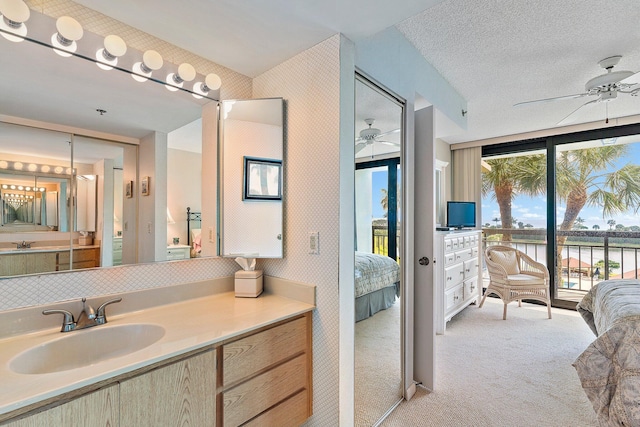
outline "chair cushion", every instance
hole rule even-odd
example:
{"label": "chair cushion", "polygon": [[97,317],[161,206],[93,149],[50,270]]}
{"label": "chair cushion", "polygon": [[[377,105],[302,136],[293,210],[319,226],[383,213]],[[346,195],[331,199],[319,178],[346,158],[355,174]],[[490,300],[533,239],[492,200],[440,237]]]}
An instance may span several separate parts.
{"label": "chair cushion", "polygon": [[513,275],[508,275],[507,278],[510,281],[514,282],[519,285],[524,284],[545,284],[545,279],[536,276],[525,274],[515,274]]}
{"label": "chair cushion", "polygon": [[508,275],[516,275],[520,273],[520,271],[517,260],[516,251],[492,251],[490,254],[490,260],[504,267]]}

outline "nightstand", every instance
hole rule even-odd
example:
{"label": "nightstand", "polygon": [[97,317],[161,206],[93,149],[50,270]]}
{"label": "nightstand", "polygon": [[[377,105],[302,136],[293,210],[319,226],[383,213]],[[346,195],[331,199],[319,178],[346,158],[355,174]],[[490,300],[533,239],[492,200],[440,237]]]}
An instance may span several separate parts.
{"label": "nightstand", "polygon": [[169,245],[167,248],[167,260],[173,260],[190,259],[190,246],[186,245]]}

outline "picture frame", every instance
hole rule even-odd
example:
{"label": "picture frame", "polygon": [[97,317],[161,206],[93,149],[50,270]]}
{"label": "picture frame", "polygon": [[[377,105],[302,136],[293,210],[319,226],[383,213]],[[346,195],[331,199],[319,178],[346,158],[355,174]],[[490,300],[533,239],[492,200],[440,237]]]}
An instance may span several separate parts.
{"label": "picture frame", "polygon": [[142,178],[141,183],[141,195],[144,196],[149,196],[150,194],[150,176],[146,176]]}
{"label": "picture frame", "polygon": [[128,198],[132,198],[133,196],[133,181],[127,181],[125,187],[125,197]]}
{"label": "picture frame", "polygon": [[244,156],[243,160],[244,164],[243,177],[243,200],[261,200],[265,201],[282,200],[282,160],[259,158]]}

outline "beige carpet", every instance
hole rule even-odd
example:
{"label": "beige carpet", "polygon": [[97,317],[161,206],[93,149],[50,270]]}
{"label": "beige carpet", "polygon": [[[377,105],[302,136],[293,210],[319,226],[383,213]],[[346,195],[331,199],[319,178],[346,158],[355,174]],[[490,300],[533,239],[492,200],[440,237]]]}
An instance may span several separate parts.
{"label": "beige carpet", "polygon": [[387,309],[379,312],[371,317],[356,323],[355,328],[355,427],[366,427],[371,426],[383,416],[402,397],[401,386],[400,329],[400,304],[397,300],[394,305]]}
{"label": "beige carpet", "polygon": [[436,337],[437,366],[436,389],[432,394],[420,387],[412,400],[403,403],[383,422],[382,426],[475,426],[503,426],[507,427],[538,426],[553,427],[582,426],[597,426],[595,414],[579,383],[575,370],[570,364],[595,338],[577,312],[558,309],[552,309],[553,320],[547,319],[546,307],[523,303],[522,309],[514,303],[509,305],[506,322],[502,320],[502,302],[490,297],[481,310],[473,304],[447,323],[446,335]]}

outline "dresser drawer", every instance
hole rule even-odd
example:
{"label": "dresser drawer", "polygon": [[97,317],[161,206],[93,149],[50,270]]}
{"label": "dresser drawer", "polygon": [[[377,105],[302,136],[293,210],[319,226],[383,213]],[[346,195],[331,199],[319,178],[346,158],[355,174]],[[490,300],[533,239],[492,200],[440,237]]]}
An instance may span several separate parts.
{"label": "dresser drawer", "polygon": [[445,266],[447,266],[455,263],[456,261],[455,257],[455,253],[451,252],[452,253],[446,253],[444,256],[444,260]]}
{"label": "dresser drawer", "polygon": [[477,258],[473,258],[464,262],[464,278],[466,279],[472,277],[477,276],[479,267],[478,262],[479,262]]}
{"label": "dresser drawer", "polygon": [[267,426],[290,427],[296,427],[302,425],[308,418],[310,411],[309,390],[304,389],[268,411],[255,418],[243,425],[243,427],[262,427]]}
{"label": "dresser drawer", "polygon": [[447,289],[459,283],[463,280],[464,270],[463,272],[464,265],[461,263],[452,266],[445,269],[444,285],[445,289]]}
{"label": "dresser drawer", "polygon": [[453,250],[453,239],[449,238],[444,240],[444,249],[445,253]]}
{"label": "dresser drawer", "polygon": [[238,426],[267,410],[282,401],[305,389],[306,385],[306,377],[307,357],[304,353],[295,358],[222,393],[223,395],[223,412],[224,426]]}
{"label": "dresser drawer", "polygon": [[478,288],[478,279],[479,278],[475,277],[474,278],[467,280],[465,280],[464,285],[464,299],[466,300],[474,297],[479,295]]}
{"label": "dresser drawer", "polygon": [[306,330],[307,324],[306,318],[300,318],[295,320],[236,341],[223,345],[223,386],[227,386],[239,381],[292,356],[306,350],[307,338]]}
{"label": "dresser drawer", "polygon": [[464,296],[463,284],[454,287],[450,289],[445,292],[445,313],[459,304],[463,302]]}
{"label": "dresser drawer", "polygon": [[472,256],[472,250],[470,249],[464,249],[456,252],[455,253],[455,257],[457,262],[461,262],[470,259]]}

